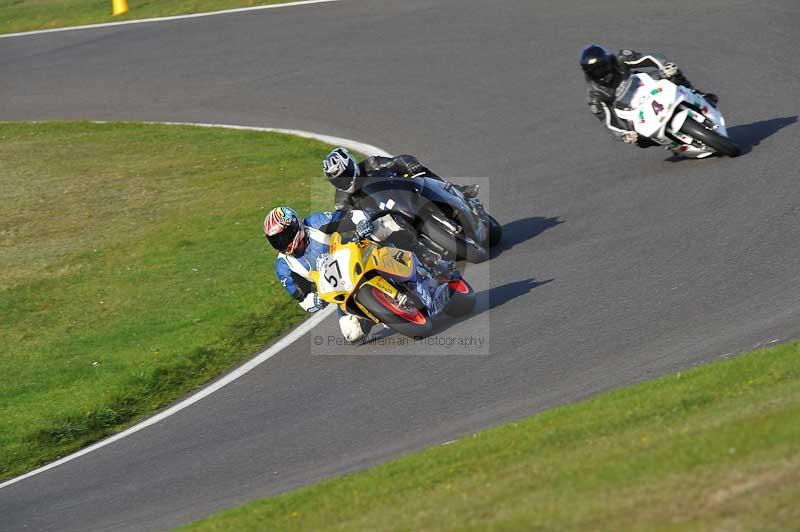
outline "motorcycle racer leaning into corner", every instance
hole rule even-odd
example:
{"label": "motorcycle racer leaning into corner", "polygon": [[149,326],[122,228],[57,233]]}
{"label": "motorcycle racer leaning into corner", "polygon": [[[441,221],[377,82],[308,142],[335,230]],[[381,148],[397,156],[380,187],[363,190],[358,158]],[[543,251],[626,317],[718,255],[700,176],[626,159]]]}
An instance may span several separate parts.
{"label": "motorcycle racer leaning into corner", "polygon": [[629,144],[635,144],[643,148],[660,145],[647,138],[640,138],[637,132],[630,130],[630,126],[616,116],[612,109],[617,89],[631,74],[650,71],[655,68],[667,79],[675,84],[684,86],[703,97],[716,108],[719,99],[714,93],[703,93],[694,88],[675,63],[670,61],[662,55],[653,53],[642,53],[628,49],[624,49],[614,54],[600,46],[593,44],[583,48],[579,61],[587,82],[588,102],[590,110],[599,120],[603,121],[615,138]]}
{"label": "motorcycle racer leaning into corner", "polygon": [[[293,209],[286,207],[278,207],[271,210],[264,219],[263,228],[265,236],[270,245],[279,252],[275,265],[276,276],[290,295],[296,299],[303,310],[312,313],[322,309],[325,305],[317,295],[315,283],[311,280],[310,272],[316,270],[318,259],[329,252],[329,236],[335,232],[353,232],[358,239],[369,238],[377,242],[389,240],[400,248],[414,252],[423,264],[436,274],[449,274],[454,267],[453,263],[443,261],[439,255],[429,251],[416,241],[415,235],[406,233],[395,223],[391,215],[385,215],[372,222],[365,211],[315,212],[301,220]],[[365,337],[373,325],[371,321],[345,314],[339,310],[339,323],[342,334],[349,343],[357,342]]]}
{"label": "motorcycle racer leaning into corner", "polygon": [[[323,160],[323,171],[329,182],[336,188],[335,199],[335,210],[349,210],[355,207],[353,195],[360,190],[365,178],[370,177],[405,177],[411,179],[422,176],[445,182],[445,180],[420,163],[418,159],[411,155],[401,155],[393,157],[370,156],[359,162],[345,148],[339,147],[329,153]],[[455,185],[467,199],[475,198],[478,194],[479,185]]]}

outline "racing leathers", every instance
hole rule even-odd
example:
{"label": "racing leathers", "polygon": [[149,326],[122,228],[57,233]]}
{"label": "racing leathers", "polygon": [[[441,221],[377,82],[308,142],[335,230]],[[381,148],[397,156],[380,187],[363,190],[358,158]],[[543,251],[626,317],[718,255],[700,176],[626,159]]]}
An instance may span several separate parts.
{"label": "racing leathers", "polygon": [[[330,250],[329,241],[333,232],[364,234],[362,228],[366,224],[369,229],[365,233],[370,235],[371,239],[380,242],[391,240],[392,243],[404,249],[414,250],[413,246],[404,246],[399,244],[413,241],[413,235],[406,234],[402,227],[395,223],[391,215],[386,215],[370,223],[367,215],[363,210],[313,213],[303,219],[303,225],[307,235],[307,243],[302,253],[298,254],[279,253],[275,265],[276,276],[287,291],[305,311],[312,313],[322,309],[326,304],[317,296],[315,284],[311,278],[310,272],[316,269],[318,259]],[[339,324],[343,335],[348,342],[355,342],[365,338],[374,322],[343,313],[339,309]],[[445,269],[447,264],[442,264],[440,268]]]}
{"label": "racing leathers", "polygon": [[[350,210],[357,207],[354,196],[358,193],[366,177],[400,177],[413,178],[422,176],[435,179],[444,182],[445,180],[425,166],[414,156],[405,154],[394,157],[371,156],[366,158],[358,164],[359,170],[358,175],[355,179],[354,188],[352,193],[336,188],[335,197],[335,210]],[[478,185],[455,185],[460,187],[465,196],[470,197],[476,196],[478,191]]]}
{"label": "racing leathers", "polygon": [[[613,112],[613,103],[615,99],[617,88],[632,74],[643,72],[652,72],[655,68],[667,79],[674,83],[698,92],[677,66],[662,55],[654,53],[643,53],[628,49],[623,49],[616,54],[616,71],[609,83],[603,83],[587,78],[587,98],[590,111],[601,120],[616,139],[629,143],[636,143],[640,148],[659,145],[648,138],[639,137],[633,129],[632,125],[621,119]],[[716,105],[716,96],[708,93],[707,98],[712,104]]]}

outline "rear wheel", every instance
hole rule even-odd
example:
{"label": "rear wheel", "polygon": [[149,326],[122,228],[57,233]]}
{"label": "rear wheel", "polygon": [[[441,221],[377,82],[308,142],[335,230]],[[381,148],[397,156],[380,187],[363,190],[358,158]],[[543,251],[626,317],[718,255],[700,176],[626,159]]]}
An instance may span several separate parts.
{"label": "rear wheel", "polygon": [[445,309],[445,313],[451,316],[459,317],[469,314],[474,309],[476,302],[476,295],[474,289],[464,279],[459,279],[448,283],[451,292],[450,301]]}
{"label": "rear wheel", "polygon": [[454,260],[466,260],[473,263],[483,262],[489,258],[489,254],[487,249],[473,242],[467,241],[463,235],[459,234],[454,234],[434,218],[428,218],[421,228],[421,232],[446,251],[449,259]]}
{"label": "rear wheel", "polygon": [[702,143],[716,151],[730,157],[738,157],[741,153],[741,148],[734,142],[728,138],[707,128],[702,124],[691,118],[687,118],[680,129],[685,134]]}
{"label": "rear wheel", "polygon": [[425,310],[420,309],[411,305],[401,305],[394,299],[372,285],[365,284],[357,291],[356,300],[383,323],[396,332],[411,337],[426,337],[432,332],[432,323]]}

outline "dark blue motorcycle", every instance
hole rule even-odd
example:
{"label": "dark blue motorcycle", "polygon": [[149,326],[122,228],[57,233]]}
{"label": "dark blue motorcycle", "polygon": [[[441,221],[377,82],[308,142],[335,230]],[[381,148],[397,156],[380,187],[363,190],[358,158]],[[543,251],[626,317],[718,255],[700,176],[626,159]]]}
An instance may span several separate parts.
{"label": "dark blue motorcycle", "polygon": [[466,260],[475,264],[489,259],[491,246],[497,245],[502,237],[502,228],[498,221],[487,213],[478,198],[466,199],[457,186],[440,180],[421,176],[412,178],[400,177],[377,177],[366,177],[358,192],[352,198],[356,208],[373,212],[389,212],[395,216],[401,216],[414,227],[422,243],[448,260]]}

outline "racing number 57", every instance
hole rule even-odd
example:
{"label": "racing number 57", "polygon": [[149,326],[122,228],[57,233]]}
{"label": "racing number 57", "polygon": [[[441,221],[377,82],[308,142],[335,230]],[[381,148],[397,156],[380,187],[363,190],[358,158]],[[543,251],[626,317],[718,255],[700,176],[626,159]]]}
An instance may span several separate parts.
{"label": "racing number 57", "polygon": [[[326,269],[326,273],[325,278],[328,283],[333,287],[337,287],[342,276],[340,268],[338,264],[338,260],[334,260],[333,262],[329,263]],[[332,270],[334,266],[336,270],[336,274]]]}

